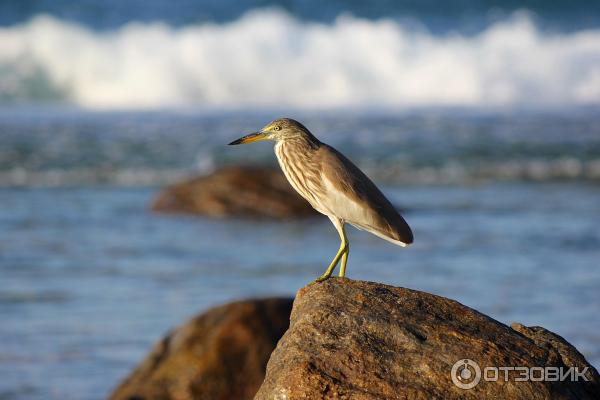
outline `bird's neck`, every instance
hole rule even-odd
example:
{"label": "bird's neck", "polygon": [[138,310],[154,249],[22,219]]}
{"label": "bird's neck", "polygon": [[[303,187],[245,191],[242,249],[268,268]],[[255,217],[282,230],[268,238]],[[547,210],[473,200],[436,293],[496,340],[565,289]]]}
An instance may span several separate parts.
{"label": "bird's neck", "polygon": [[319,147],[320,143],[313,142],[304,138],[287,138],[286,140],[282,140],[277,142],[274,149],[277,157],[284,172],[288,169],[286,165],[289,160],[295,160],[302,165],[308,165],[314,154]]}
{"label": "bird's neck", "polygon": [[277,144],[277,146],[281,146],[283,148],[294,148],[295,151],[301,151],[308,152],[313,151],[318,149],[321,143],[317,138],[312,135],[297,135],[299,136],[290,137],[280,141]]}

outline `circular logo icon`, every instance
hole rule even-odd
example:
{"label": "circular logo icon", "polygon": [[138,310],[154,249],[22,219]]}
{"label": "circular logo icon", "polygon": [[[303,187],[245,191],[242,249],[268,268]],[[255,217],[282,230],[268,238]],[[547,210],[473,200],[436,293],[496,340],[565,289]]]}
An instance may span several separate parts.
{"label": "circular logo icon", "polygon": [[462,389],[471,389],[479,383],[481,379],[481,370],[478,364],[472,360],[468,359],[463,359],[458,361],[454,364],[452,368],[451,373],[452,382],[458,387]]}

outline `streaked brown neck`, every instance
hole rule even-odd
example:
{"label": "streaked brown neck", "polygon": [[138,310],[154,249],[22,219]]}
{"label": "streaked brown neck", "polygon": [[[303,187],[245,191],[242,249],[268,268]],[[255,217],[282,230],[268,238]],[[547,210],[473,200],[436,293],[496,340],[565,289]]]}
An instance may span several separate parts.
{"label": "streaked brown neck", "polygon": [[314,135],[307,131],[306,132],[302,131],[303,132],[298,132],[298,134],[284,139],[280,141],[280,144],[288,148],[293,148],[297,151],[307,151],[316,150],[320,147],[321,143]]}

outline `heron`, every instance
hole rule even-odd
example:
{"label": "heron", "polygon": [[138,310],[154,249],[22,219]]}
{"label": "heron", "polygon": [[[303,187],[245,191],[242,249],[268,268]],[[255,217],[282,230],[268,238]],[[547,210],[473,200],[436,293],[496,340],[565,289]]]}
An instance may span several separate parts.
{"label": "heron", "polygon": [[291,185],[315,210],[329,218],[339,234],[341,241],[339,249],[326,270],[315,282],[322,282],[330,277],[341,259],[339,277],[344,278],[350,249],[345,230],[346,223],[375,235],[396,245],[404,247],[413,242],[413,233],[405,220],[373,182],[353,163],[340,152],[319,140],[302,123],[290,118],[281,118],[270,122],[260,130],[246,135],[228,144],[231,145],[245,144],[265,140],[275,141],[274,150],[280,166],[285,176]]}

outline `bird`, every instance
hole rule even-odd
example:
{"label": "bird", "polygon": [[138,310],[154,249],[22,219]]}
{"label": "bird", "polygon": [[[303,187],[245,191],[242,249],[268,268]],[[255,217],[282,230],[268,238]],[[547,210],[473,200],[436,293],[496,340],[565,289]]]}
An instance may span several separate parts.
{"label": "bird", "polygon": [[339,249],[325,272],[313,282],[321,282],[329,278],[340,261],[339,277],[344,279],[350,247],[345,230],[345,224],[349,224],[357,228],[371,233],[391,243],[404,247],[413,242],[413,233],[407,222],[378,188],[354,163],[334,148],[320,141],[302,123],[290,118],[280,118],[269,123],[260,130],[246,135],[228,144],[236,145],[268,140],[275,142],[274,150],[280,166],[290,184],[315,210],[329,218],[339,234],[341,241]]}

